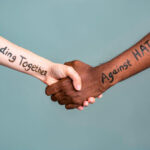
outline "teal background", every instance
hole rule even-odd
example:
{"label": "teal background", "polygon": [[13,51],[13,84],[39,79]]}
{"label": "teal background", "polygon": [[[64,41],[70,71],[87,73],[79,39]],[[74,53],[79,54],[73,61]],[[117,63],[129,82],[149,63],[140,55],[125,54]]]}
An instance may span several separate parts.
{"label": "teal background", "polygon": [[[95,103],[81,112],[77,110],[68,111],[56,103],[51,102],[49,98],[44,94],[45,85],[36,79],[27,75],[0,66],[0,150],[92,150],[150,150],[150,82],[150,70],[147,70],[117,85],[109,90],[104,94],[102,99],[97,99]],[[61,63],[72,60],[77,59],[81,60],[94,66],[109,60],[134,44],[150,31],[150,1],[146,0],[68,0],[0,0],[0,35],[17,44],[55,62]]]}

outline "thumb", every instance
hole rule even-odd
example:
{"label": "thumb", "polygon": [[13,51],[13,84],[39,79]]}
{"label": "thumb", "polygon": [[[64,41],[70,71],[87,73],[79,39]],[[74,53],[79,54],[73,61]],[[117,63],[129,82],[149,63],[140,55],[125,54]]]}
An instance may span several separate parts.
{"label": "thumb", "polygon": [[53,78],[52,78],[48,80],[44,83],[50,86],[51,85],[57,82],[58,82],[58,80]]}
{"label": "thumb", "polygon": [[66,66],[66,75],[70,77],[73,81],[73,85],[75,89],[79,91],[80,89],[81,91],[81,79],[79,75],[72,67],[68,66]]}

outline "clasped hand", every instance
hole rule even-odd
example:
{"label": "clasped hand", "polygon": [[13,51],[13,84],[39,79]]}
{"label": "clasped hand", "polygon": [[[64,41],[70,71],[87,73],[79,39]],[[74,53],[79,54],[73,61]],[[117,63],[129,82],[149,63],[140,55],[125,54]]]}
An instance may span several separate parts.
{"label": "clasped hand", "polygon": [[75,69],[75,70],[79,75],[81,78],[82,83],[82,87],[81,90],[76,90],[73,85],[72,80],[68,77],[64,78],[53,84],[52,84],[46,88],[46,93],[49,97],[51,95],[52,102],[53,101],[59,101],[57,102],[61,105],[65,105],[66,109],[72,109],[77,108],[81,110],[83,109],[83,106],[87,106],[89,102],[90,103],[94,103],[95,102],[95,98],[98,97],[100,98],[102,96],[101,94],[103,93],[103,89],[101,85],[100,79],[100,75],[99,70],[102,70],[99,68],[95,67],[91,67],[91,66],[80,61],[76,61],[78,60],[70,62],[65,63],[65,65],[69,66]]}

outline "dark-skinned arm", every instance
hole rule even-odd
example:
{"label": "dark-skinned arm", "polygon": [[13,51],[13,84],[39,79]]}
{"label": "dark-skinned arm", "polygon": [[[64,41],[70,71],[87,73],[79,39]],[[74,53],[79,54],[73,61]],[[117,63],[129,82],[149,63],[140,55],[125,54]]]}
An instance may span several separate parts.
{"label": "dark-skinned arm", "polygon": [[72,81],[68,78],[63,79],[57,83],[47,87],[46,90],[46,94],[48,95],[52,95],[51,99],[59,102],[59,104],[65,105],[67,109],[70,109],[78,107],[80,105],[82,105],[84,100],[85,100],[89,97],[96,97],[101,94],[114,85],[146,69],[150,67],[150,33],[149,33],[137,43],[133,46],[118,56],[107,62],[103,64],[96,67],[92,67],[80,61],[74,61],[66,63],[66,65],[72,66],[79,74],[81,76],[82,82],[82,89],[81,91],[77,91],[73,88],[72,83]]}

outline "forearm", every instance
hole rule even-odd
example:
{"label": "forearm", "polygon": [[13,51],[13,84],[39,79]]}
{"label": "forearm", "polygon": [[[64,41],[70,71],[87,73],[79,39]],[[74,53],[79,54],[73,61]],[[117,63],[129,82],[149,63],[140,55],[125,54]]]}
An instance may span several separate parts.
{"label": "forearm", "polygon": [[53,63],[48,60],[46,60],[46,59],[39,56],[27,50],[16,45],[1,37],[0,38],[0,64],[16,70],[33,76],[39,79],[44,82],[48,71],[49,69],[50,64],[52,64]]}
{"label": "forearm", "polygon": [[101,82],[105,89],[106,89],[119,82],[135,74],[144,70],[145,69],[150,67],[150,33],[147,35],[137,43],[133,46],[121,54],[110,61],[104,64],[102,69],[102,67],[97,67],[99,68],[103,70],[103,72],[101,72]]}

